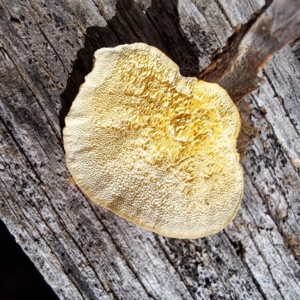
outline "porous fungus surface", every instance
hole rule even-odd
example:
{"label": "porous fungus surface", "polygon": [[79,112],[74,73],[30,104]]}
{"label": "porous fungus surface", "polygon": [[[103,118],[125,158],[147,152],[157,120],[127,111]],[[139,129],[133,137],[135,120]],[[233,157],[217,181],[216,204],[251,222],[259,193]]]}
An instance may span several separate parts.
{"label": "porous fungus surface", "polygon": [[236,149],[236,140],[240,127],[240,120],[238,110],[226,92],[216,84],[181,76],[177,65],[156,48],[140,43],[103,49],[96,51],[93,70],[85,79],[66,119],[66,126],[64,130],[64,141],[67,165],[75,181],[82,191],[93,201],[111,210],[117,214],[147,229],[166,236],[181,238],[198,238],[220,231],[232,220],[238,209],[243,192],[243,175]]}

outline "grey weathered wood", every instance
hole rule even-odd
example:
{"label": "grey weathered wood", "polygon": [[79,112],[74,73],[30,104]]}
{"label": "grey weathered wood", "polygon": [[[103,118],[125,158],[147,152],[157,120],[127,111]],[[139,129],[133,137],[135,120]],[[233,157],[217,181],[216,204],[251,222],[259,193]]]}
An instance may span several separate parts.
{"label": "grey weathered wood", "polygon": [[214,56],[212,63],[205,71],[200,74],[201,79],[218,83],[222,87],[226,89],[232,100],[237,103],[247,95],[258,88],[262,83],[262,79],[257,75],[264,65],[272,59],[274,54],[286,45],[292,42],[300,36],[300,0],[274,0],[267,4],[262,10],[258,16],[252,17],[253,21],[248,22],[245,26],[240,26],[239,30],[231,38],[222,52]]}
{"label": "grey weathered wood", "polygon": [[60,125],[85,75],[91,67],[93,51],[100,47],[141,41],[158,47],[178,63],[184,75],[196,75],[210,64],[212,54],[224,47],[238,23],[245,23],[265,5],[265,1],[228,1],[151,0],[128,1],[78,0],[34,1],[0,0],[0,7],[0,175],[0,216],[21,246],[61,299],[300,299],[300,175],[300,65],[289,47],[283,48],[261,72],[267,83],[244,99],[249,109],[249,115],[258,133],[249,148],[243,163],[245,175],[245,194],[237,217],[225,230],[213,236],[196,240],[180,240],[162,237],[144,230],[99,207],[91,206],[76,186],[70,183],[64,159]]}
{"label": "grey weathered wood", "polygon": [[300,37],[294,41],[290,44],[292,50],[299,61],[300,61]]}

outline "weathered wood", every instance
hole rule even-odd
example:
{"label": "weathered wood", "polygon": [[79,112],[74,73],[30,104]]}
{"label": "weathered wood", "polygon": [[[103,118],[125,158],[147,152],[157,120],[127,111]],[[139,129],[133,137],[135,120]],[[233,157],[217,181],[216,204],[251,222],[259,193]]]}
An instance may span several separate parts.
{"label": "weathered wood", "polygon": [[85,0],[22,1],[0,0],[0,143],[0,216],[21,246],[61,299],[300,299],[300,175],[300,65],[289,47],[282,49],[260,74],[267,82],[245,99],[243,106],[249,108],[248,118],[253,121],[257,134],[249,148],[243,163],[245,175],[245,194],[236,219],[224,230],[218,234],[198,240],[180,240],[162,237],[135,226],[100,207],[91,206],[76,186],[69,182],[69,174],[65,165],[60,126],[85,76],[92,66],[92,54],[97,48],[141,41],[157,47],[168,55],[178,64],[185,75],[196,75],[210,64],[212,55],[224,46],[238,24],[245,23],[266,4],[261,0],[225,1],[157,0],[121,1]]}
{"label": "weathered wood", "polygon": [[290,44],[292,50],[299,61],[300,61],[300,38],[297,39]]}
{"label": "weathered wood", "polygon": [[212,63],[199,77],[205,80],[216,82],[226,90],[236,104],[248,94],[258,88],[264,82],[257,74],[267,62],[271,60],[274,54],[284,46],[293,41],[300,36],[300,1],[298,0],[275,0],[264,6],[263,10],[258,17],[253,18],[253,21],[248,23],[237,30],[228,43],[225,50],[219,55],[214,57]]}

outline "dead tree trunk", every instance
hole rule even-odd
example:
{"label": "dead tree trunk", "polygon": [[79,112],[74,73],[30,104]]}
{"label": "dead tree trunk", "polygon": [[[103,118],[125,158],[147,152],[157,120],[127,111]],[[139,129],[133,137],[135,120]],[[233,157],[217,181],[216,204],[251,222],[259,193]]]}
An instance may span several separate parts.
{"label": "dead tree trunk", "polygon": [[61,136],[64,118],[86,74],[91,70],[94,51],[101,47],[110,47],[125,43],[144,42],[159,48],[178,64],[183,75],[196,76],[209,65],[214,54],[225,47],[228,40],[239,28],[257,16],[265,4],[264,0],[215,0],[211,1],[199,0],[84,0],[38,0],[0,0],[0,143],[0,216],[23,249],[61,299],[278,299],[300,299],[300,293],[300,117],[300,64],[289,46],[281,50],[260,74],[267,82],[243,100],[241,109],[253,123],[257,133],[243,161],[245,180],[245,194],[237,217],[224,231],[209,237],[195,240],[180,240],[162,237],[142,229],[120,218],[100,207],[92,207],[77,187],[69,182],[69,174],[66,168]]}

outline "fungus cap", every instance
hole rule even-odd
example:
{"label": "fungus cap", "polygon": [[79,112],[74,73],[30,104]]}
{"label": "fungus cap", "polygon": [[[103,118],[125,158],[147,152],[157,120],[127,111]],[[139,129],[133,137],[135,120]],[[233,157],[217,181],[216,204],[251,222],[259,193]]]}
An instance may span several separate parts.
{"label": "fungus cap", "polygon": [[198,238],[221,231],[234,217],[238,209],[243,192],[243,174],[236,148],[236,140],[240,127],[240,119],[238,110],[226,92],[216,84],[204,82],[195,78],[181,76],[177,65],[156,48],[140,43],[110,48],[103,48],[95,52],[95,58],[93,70],[85,79],[66,119],[66,126],[63,131],[67,165],[76,183],[88,198],[100,205],[144,228],[166,236],[178,238]]}

